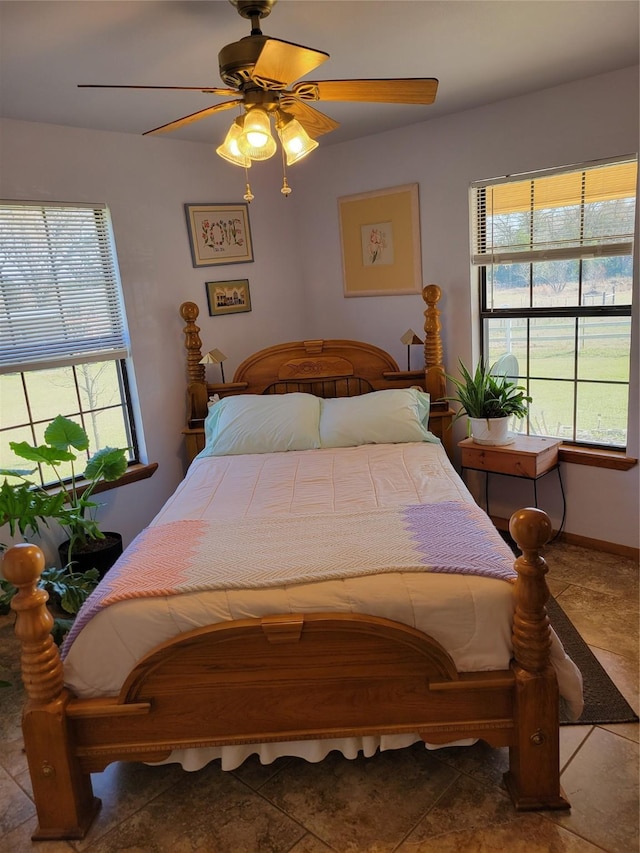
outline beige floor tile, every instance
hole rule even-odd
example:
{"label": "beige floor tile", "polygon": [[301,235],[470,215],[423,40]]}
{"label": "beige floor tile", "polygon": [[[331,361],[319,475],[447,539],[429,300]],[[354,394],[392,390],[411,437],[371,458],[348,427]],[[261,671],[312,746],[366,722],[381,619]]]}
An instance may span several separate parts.
{"label": "beige floor tile", "polygon": [[0,738],[0,763],[8,773],[15,778],[23,773],[28,771],[27,759],[24,750],[24,746],[21,731],[15,731],[15,738]]}
{"label": "beige floor tile", "polygon": [[27,820],[35,814],[35,807],[32,801],[5,770],[0,767],[0,838]]}
{"label": "beige floor tile", "polygon": [[195,773],[185,773],[181,780],[141,808],[91,845],[90,853],[113,853],[117,851],[135,851],[141,853],[256,853],[286,853],[306,834],[305,829],[230,774],[211,765]]}
{"label": "beige floor tile", "polygon": [[430,840],[454,832],[483,829],[496,824],[508,823],[516,818],[517,813],[506,793],[494,786],[487,787],[467,776],[460,775],[445,791],[435,804],[412,831],[399,849],[403,851],[419,850]]}
{"label": "beige floor tile", "polygon": [[557,600],[576,628],[588,644],[632,659],[637,655],[639,614],[638,601],[634,598],[619,598],[572,585],[559,595]]}
{"label": "beige floor tile", "polygon": [[593,727],[589,725],[565,725],[560,727],[560,766],[561,770],[565,767],[590,733]]}
{"label": "beige floor tile", "polygon": [[434,838],[414,839],[412,835],[399,847],[396,853],[596,853],[602,849],[532,813],[509,822],[476,830],[466,830],[454,832]]}
{"label": "beige floor tile", "polygon": [[86,838],[81,841],[74,842],[77,850],[83,851],[93,843],[172,786],[178,787],[180,782],[187,774],[179,765],[165,765],[153,767],[140,763],[119,762],[109,765],[102,773],[92,774],[92,783],[95,795],[102,800],[102,807]]}
{"label": "beige floor tile", "polygon": [[458,775],[454,770],[433,758],[420,743],[410,748],[379,753],[371,758],[346,759],[333,752],[322,762],[316,765],[296,760],[261,788],[260,793],[297,820],[317,837],[341,853],[364,850],[374,853],[390,853]]}
{"label": "beige floor tile", "polygon": [[639,675],[638,658],[631,658],[594,646],[590,646],[591,650],[615,684],[637,714],[640,708],[639,685]]}
{"label": "beige floor tile", "polygon": [[32,842],[31,837],[37,826],[37,819],[33,817],[5,835],[0,836],[0,853],[71,853],[75,850],[69,841],[44,841]]}
{"label": "beige floor tile", "polygon": [[572,807],[570,812],[546,813],[550,820],[612,853],[630,853],[638,850],[639,841],[638,828],[638,745],[628,740],[596,727],[585,741],[562,774],[561,782]]}
{"label": "beige floor tile", "polygon": [[250,787],[257,790],[290,763],[293,759],[284,757],[276,760],[270,764],[265,765],[261,764],[257,755],[252,755],[244,761],[240,767],[232,771],[233,775]]}
{"label": "beige floor tile", "polygon": [[440,760],[446,763],[461,773],[471,776],[487,785],[493,785],[503,787],[503,774],[508,770],[509,764],[508,748],[493,748],[481,741],[470,747],[449,747],[437,751],[433,754]]}
{"label": "beige floor tile", "polygon": [[547,585],[550,592],[556,598],[571,585],[566,581],[561,579],[557,579],[551,575],[547,575]]}
{"label": "beige floor tile", "polygon": [[564,581],[598,592],[625,599],[631,598],[637,601],[639,592],[639,569],[638,562],[631,559],[603,552],[598,552],[561,542],[549,545],[544,554],[550,570],[549,574],[555,581]]}
{"label": "beige floor tile", "polygon": [[330,847],[310,834],[306,834],[288,853],[334,853],[333,848]]}

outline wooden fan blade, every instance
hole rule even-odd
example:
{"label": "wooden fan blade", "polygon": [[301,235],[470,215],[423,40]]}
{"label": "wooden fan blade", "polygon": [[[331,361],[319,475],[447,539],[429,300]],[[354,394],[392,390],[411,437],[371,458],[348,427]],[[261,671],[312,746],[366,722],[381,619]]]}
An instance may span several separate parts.
{"label": "wooden fan blade", "polygon": [[341,101],[417,104],[427,105],[434,102],[439,81],[434,78],[406,78],[404,79],[382,79],[338,80],[301,82],[292,87],[294,94],[306,100]]}
{"label": "wooden fan blade", "polygon": [[265,88],[274,88],[273,83],[278,84],[283,88],[289,86],[292,82],[309,73],[329,58],[329,54],[289,42],[273,38],[269,38],[265,43],[256,62],[251,76],[254,81]]}
{"label": "wooden fan blade", "polygon": [[192,91],[198,91],[204,93],[225,96],[238,95],[237,90],[228,88],[206,87],[174,86],[138,85],[119,85],[97,84],[77,84],[77,88],[102,88],[125,89],[171,90]]}
{"label": "wooden fan blade", "polygon": [[143,133],[143,135],[165,132],[177,129],[184,126],[207,117],[217,112],[229,109],[238,104],[242,104],[242,99],[234,99],[236,100],[224,102],[196,112],[176,120]]}
{"label": "wooden fan blade", "polygon": [[300,122],[310,137],[314,139],[339,127],[339,123],[311,106],[307,103],[291,95],[282,95],[279,102],[281,110],[291,115]]}

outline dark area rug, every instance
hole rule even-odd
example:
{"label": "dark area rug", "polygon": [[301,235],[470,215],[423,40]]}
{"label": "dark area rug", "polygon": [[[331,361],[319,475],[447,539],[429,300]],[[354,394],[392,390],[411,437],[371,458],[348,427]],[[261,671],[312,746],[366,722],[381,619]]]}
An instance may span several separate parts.
{"label": "dark area rug", "polygon": [[638,722],[638,717],[629,704],[609,677],[598,660],[589,648],[557,601],[551,596],[546,605],[549,620],[561,641],[566,652],[580,670],[583,676],[585,705],[583,713],[577,721],[568,720],[561,709],[561,725],[582,724],[603,724],[629,722]]}
{"label": "dark area rug", "polygon": [[[582,714],[578,720],[569,720],[561,705],[560,714],[560,725],[572,725],[626,723],[638,722],[638,717],[606,672],[555,598],[551,595],[546,605],[548,617],[566,652],[582,673],[585,706]],[[507,531],[498,531],[517,557],[521,553]]]}

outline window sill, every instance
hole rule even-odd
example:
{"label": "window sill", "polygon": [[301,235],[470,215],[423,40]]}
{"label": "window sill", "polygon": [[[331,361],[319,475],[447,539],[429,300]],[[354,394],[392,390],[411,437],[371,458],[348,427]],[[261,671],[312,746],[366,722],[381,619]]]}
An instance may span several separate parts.
{"label": "window sill", "polygon": [[[93,491],[93,494],[107,491],[135,482],[149,478],[154,474],[158,467],[158,463],[142,464],[144,463],[136,463],[129,466],[124,475],[115,481],[99,483]],[[77,484],[77,491],[80,495],[87,487],[88,483],[80,478]],[[47,489],[51,494],[61,490],[59,486],[55,486]]]}
{"label": "window sill", "polygon": [[559,461],[569,463],[625,471],[630,469],[638,463],[637,459],[626,455],[623,451],[615,451],[591,448],[584,448],[567,445],[561,445],[559,449]]}

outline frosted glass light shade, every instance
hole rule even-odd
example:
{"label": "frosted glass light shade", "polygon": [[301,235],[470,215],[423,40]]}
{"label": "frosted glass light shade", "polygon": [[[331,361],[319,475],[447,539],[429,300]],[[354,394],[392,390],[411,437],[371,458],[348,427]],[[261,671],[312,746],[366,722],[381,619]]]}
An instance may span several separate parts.
{"label": "frosted glass light shade", "polygon": [[242,132],[242,120],[236,119],[231,126],[222,145],[216,149],[216,153],[224,159],[234,164],[247,168],[251,166],[251,160],[241,152],[238,146],[238,140]]}
{"label": "frosted glass light shade", "polygon": [[243,131],[238,138],[238,147],[241,153],[252,160],[266,160],[275,154],[277,146],[271,134],[269,115],[262,109],[255,107],[246,112]]}
{"label": "frosted glass light shade", "polygon": [[278,130],[282,145],[285,151],[287,165],[291,165],[304,157],[313,150],[318,147],[318,142],[312,139],[307,133],[300,123],[294,118]]}

